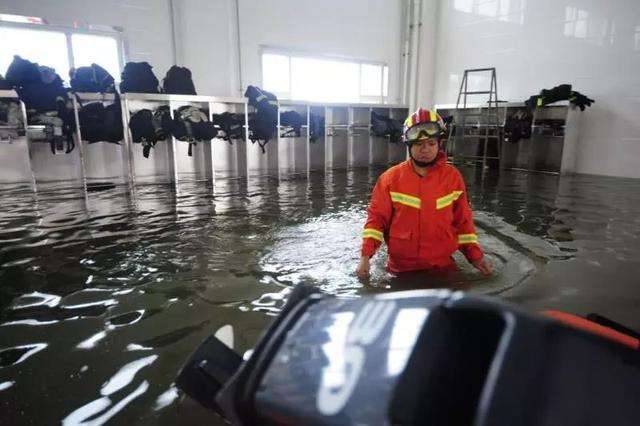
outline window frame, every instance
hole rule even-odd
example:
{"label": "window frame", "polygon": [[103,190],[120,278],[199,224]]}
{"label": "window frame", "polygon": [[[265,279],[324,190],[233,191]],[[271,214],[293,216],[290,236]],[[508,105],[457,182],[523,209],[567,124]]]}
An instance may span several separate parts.
{"label": "window frame", "polygon": [[[260,82],[264,88],[264,75],[263,56],[267,54],[287,56],[289,65],[289,91],[275,93],[279,98],[289,100],[315,102],[312,100],[292,99],[291,95],[292,91],[292,65],[291,67],[292,58],[302,58],[345,62],[358,65],[358,103],[374,103],[384,105],[389,103],[389,66],[387,62],[382,61],[368,60],[351,57],[323,54],[312,53],[281,48],[270,46],[260,46],[259,52],[260,72]],[[380,95],[362,95],[362,65],[369,65],[380,66],[381,73],[380,78],[381,82],[380,89]],[[385,81],[385,67],[387,71],[387,88],[384,87]]]}
{"label": "window frame", "polygon": [[[56,32],[64,34],[66,40],[67,58],[70,68],[76,68],[73,52],[72,35],[76,34],[101,36],[115,39],[117,47],[119,71],[122,72],[126,59],[125,39],[122,29],[113,28],[109,30],[105,29],[87,28],[79,28],[75,26],[71,26],[56,24],[50,24],[45,20],[41,18],[37,18],[43,23],[25,23],[0,20],[0,28],[12,28],[26,30]],[[60,77],[64,80],[68,80],[68,75]],[[119,80],[119,75],[113,78]]]}

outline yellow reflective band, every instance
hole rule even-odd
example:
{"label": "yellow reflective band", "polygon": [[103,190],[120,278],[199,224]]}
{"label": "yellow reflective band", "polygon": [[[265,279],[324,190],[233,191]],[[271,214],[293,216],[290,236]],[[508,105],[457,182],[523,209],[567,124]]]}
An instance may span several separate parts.
{"label": "yellow reflective band", "polygon": [[477,234],[461,234],[459,235],[458,236],[458,244],[467,244],[478,243],[478,239]]}
{"label": "yellow reflective band", "polygon": [[363,232],[363,238],[371,238],[377,240],[381,242],[383,241],[383,233],[375,229],[370,228],[366,228]]}
{"label": "yellow reflective band", "polygon": [[266,98],[266,95],[262,94],[263,95],[260,95],[256,98],[256,102],[260,102],[262,100]]}
{"label": "yellow reflective band", "polygon": [[543,101],[541,97],[540,96],[537,100],[537,106],[542,106],[543,102]]}
{"label": "yellow reflective band", "polygon": [[421,201],[419,198],[405,194],[396,192],[390,192],[390,194],[392,201],[412,207],[420,210],[421,205]]}
{"label": "yellow reflective band", "polygon": [[436,200],[436,209],[441,209],[446,207],[450,205],[459,198],[463,191],[453,191],[453,192],[447,195]]}

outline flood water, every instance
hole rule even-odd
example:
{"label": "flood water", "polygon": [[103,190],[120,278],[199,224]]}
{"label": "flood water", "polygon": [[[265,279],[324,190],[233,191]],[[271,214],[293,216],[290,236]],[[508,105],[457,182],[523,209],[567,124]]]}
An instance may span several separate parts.
{"label": "flood water", "polygon": [[482,246],[497,270],[491,278],[482,278],[459,257],[460,271],[443,275],[416,275],[398,278],[384,272],[384,252],[375,257],[370,283],[360,283],[354,275],[369,193],[382,168],[367,168],[289,176],[216,179],[215,184],[197,183],[140,186],[132,197],[124,187],[89,193],[53,186],[34,193],[28,186],[0,188],[0,424],[101,424],[107,422],[122,424],[218,424],[218,420],[188,399],[181,399],[172,384],[182,363],[204,338],[227,324],[233,326],[233,345],[240,353],[250,349],[284,304],[290,287],[300,282],[314,282],[326,292],[341,297],[412,288],[450,287],[499,297],[532,309],[561,309],[578,314],[597,312],[634,328],[640,328],[640,294],[636,272],[640,266],[640,181],[590,176],[565,177],[509,171],[498,174],[462,168],[467,183]]}

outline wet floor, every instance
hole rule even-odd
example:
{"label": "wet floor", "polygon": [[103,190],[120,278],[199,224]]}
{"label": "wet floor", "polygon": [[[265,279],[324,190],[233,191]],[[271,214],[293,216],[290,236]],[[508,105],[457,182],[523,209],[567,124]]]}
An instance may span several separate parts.
{"label": "wet floor", "polygon": [[216,179],[215,184],[183,183],[178,186],[152,185],[140,187],[133,198],[122,187],[88,194],[63,188],[41,188],[36,195],[25,187],[5,187],[0,192],[0,407],[2,424],[103,423],[185,424],[215,422],[210,415],[188,400],[181,400],[172,383],[183,361],[205,337],[229,323],[233,328],[233,345],[240,353],[249,349],[284,304],[290,287],[299,282],[313,282],[327,292],[343,297],[408,288],[452,287],[497,296],[533,309],[563,309],[580,315],[594,311],[640,329],[640,294],[636,277],[640,262],[640,181],[588,176],[565,177],[515,172],[483,175],[472,169],[463,169],[482,244],[497,271],[491,278],[482,278],[459,257],[461,270],[445,275],[420,274],[399,278],[385,273],[383,255],[375,259],[370,283],[360,283],[354,275],[366,205],[372,184],[383,169],[373,168],[295,176]]}

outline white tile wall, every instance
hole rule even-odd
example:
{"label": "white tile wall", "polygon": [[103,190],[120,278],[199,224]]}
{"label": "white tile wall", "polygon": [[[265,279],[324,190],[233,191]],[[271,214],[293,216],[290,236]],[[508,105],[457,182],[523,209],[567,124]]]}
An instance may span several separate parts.
{"label": "white tile wall", "polygon": [[[575,89],[597,101],[582,114],[577,172],[640,178],[640,123],[640,1],[634,0],[440,0],[438,15],[438,29],[435,46],[436,54],[436,71],[433,103],[455,103],[462,71],[467,68],[495,66],[497,70],[499,97],[511,101],[522,101],[544,88],[550,88],[561,83],[572,83]],[[477,81],[478,88],[487,82]]]}
{"label": "white tile wall", "polygon": [[240,0],[241,42],[244,84],[261,84],[261,46],[281,47],[311,52],[339,55],[349,58],[387,62],[389,66],[389,92],[391,101],[396,102],[399,94],[398,79],[400,69],[401,37],[403,25],[402,18],[402,0],[334,0],[312,1],[288,0]]}

